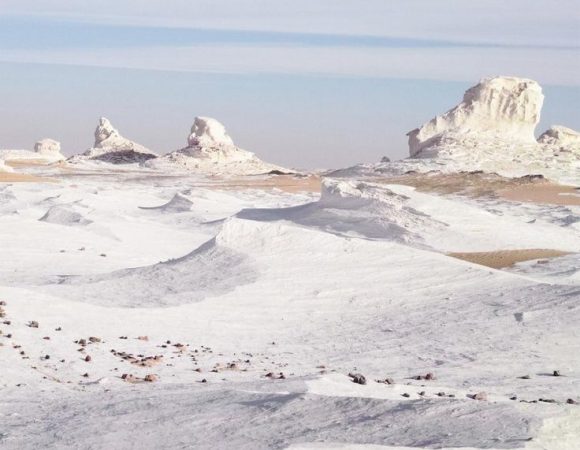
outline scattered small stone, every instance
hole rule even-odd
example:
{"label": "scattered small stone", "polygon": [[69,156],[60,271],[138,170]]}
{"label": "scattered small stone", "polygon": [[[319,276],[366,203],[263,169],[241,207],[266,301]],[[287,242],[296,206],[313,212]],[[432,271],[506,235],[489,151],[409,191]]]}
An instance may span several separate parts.
{"label": "scattered small stone", "polygon": [[349,373],[348,375],[352,380],[352,382],[357,384],[366,385],[367,382],[365,376],[361,374],[357,373]]}
{"label": "scattered small stone", "polygon": [[201,383],[207,383],[207,381],[205,378],[201,380]]}
{"label": "scattered small stone", "polygon": [[84,358],[85,362],[90,362],[92,359],[90,355],[88,355]]}
{"label": "scattered small stone", "polygon": [[390,385],[395,384],[394,379],[393,379],[389,377],[384,378],[386,379],[380,380],[376,380],[377,383],[386,384]]}
{"label": "scattered small stone", "polygon": [[45,355],[44,358],[46,360],[50,359],[50,355]]}
{"label": "scattered small stone", "polygon": [[131,383],[135,383],[139,380],[134,375],[124,373],[121,378],[125,381]]}
{"label": "scattered small stone", "polygon": [[8,304],[4,301],[0,301],[0,306],[5,306]]}
{"label": "scattered small stone", "polygon": [[518,397],[514,395],[515,396],[510,397],[510,400],[514,401],[518,399]]}
{"label": "scattered small stone", "polygon": [[149,340],[148,336],[138,336],[138,338],[136,339],[143,341],[147,341]]}
{"label": "scattered small stone", "polygon": [[548,399],[540,398],[539,400],[540,402],[551,403],[557,403],[556,400],[552,399]]}
{"label": "scattered small stone", "polygon": [[420,396],[425,396],[426,394],[426,392],[425,391],[421,391],[417,394]]}
{"label": "scattered small stone", "polygon": [[144,381],[149,382],[154,382],[158,381],[158,377],[156,375],[152,374],[149,374],[144,377]]}
{"label": "scattered small stone", "polygon": [[414,377],[412,377],[416,380],[434,380],[436,379],[433,373],[430,372],[424,375],[418,375]]}
{"label": "scattered small stone", "polygon": [[559,370],[554,370],[553,372],[553,376],[557,377],[561,376],[561,374]]}
{"label": "scattered small stone", "polygon": [[404,393],[400,395],[404,396],[402,397],[409,398],[410,396],[410,394],[406,393]]}
{"label": "scattered small stone", "polygon": [[49,336],[45,336],[44,335],[43,340],[50,340],[51,338]]}
{"label": "scattered small stone", "polygon": [[99,255],[102,257],[106,257],[107,255],[103,253]]}
{"label": "scattered small stone", "polygon": [[444,392],[438,392],[436,395],[440,397],[442,397],[446,396],[446,393]]}
{"label": "scattered small stone", "polygon": [[8,333],[10,334],[6,334],[6,338],[12,338],[12,334]]}
{"label": "scattered small stone", "polygon": [[36,321],[29,321],[27,325],[28,327],[33,328],[39,328],[39,323]]}
{"label": "scattered small stone", "polygon": [[75,342],[80,345],[82,346],[86,346],[87,345],[87,341],[84,339],[79,339],[81,340],[75,341]]}
{"label": "scattered small stone", "polygon": [[54,330],[57,331],[62,331],[62,327],[58,327]]}
{"label": "scattered small stone", "polygon": [[487,395],[484,391],[468,396],[471,398],[475,400],[483,401],[487,401]]}
{"label": "scattered small stone", "polygon": [[519,379],[523,379],[527,380],[531,378],[530,375],[526,375],[518,377]]}
{"label": "scattered small stone", "polygon": [[87,373],[85,373],[81,376],[87,378],[89,377],[89,374]]}
{"label": "scattered small stone", "polygon": [[567,404],[577,404],[577,401],[573,400],[575,399],[568,398],[566,401]]}
{"label": "scattered small stone", "polygon": [[97,337],[92,336],[88,338],[91,343],[100,343],[101,341],[101,339]]}

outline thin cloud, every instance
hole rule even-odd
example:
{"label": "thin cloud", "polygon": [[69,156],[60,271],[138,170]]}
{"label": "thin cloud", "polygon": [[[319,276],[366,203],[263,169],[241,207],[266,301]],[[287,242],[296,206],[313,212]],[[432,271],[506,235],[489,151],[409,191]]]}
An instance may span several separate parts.
{"label": "thin cloud", "polygon": [[295,0],[291,2],[283,0],[198,0],[104,0],[97,2],[73,2],[69,0],[3,0],[0,6],[0,14],[48,15],[52,17],[108,24],[239,30],[381,36],[452,41],[463,43],[482,43],[507,45],[568,46],[580,46],[579,24],[580,12],[576,0],[489,0],[482,2],[459,0]]}
{"label": "thin cloud", "polygon": [[249,74],[271,73],[279,74],[418,79],[473,82],[485,75],[515,75],[533,78],[544,84],[578,86],[580,81],[576,74],[580,72],[580,60],[574,50],[553,50],[490,48],[378,48],[277,46],[271,45],[259,46],[201,45],[177,48],[156,47],[122,49],[4,50],[0,55],[0,60],[5,62],[55,64],[136,69],[193,72]]}

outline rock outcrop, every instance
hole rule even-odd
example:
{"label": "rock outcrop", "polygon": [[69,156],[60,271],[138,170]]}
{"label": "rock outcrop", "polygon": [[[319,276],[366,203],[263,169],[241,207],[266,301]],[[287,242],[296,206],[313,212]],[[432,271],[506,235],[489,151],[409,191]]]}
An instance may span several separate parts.
{"label": "rock outcrop", "polygon": [[187,147],[177,150],[157,159],[150,161],[145,165],[156,169],[167,170],[181,170],[213,175],[243,175],[264,174],[276,171],[290,172],[282,168],[265,162],[256,157],[254,153],[244,150],[236,146],[223,125],[215,119],[207,117],[196,117],[190,131],[187,141]]}
{"label": "rock outcrop", "polygon": [[44,157],[48,159],[52,159],[57,161],[66,159],[61,152],[61,147],[60,142],[49,138],[45,138],[36,142],[34,148],[35,153]]}
{"label": "rock outcrop", "polygon": [[13,172],[13,171],[12,167],[6,165],[4,161],[0,159],[0,173],[3,172],[9,172],[9,173]]}
{"label": "rock outcrop", "polygon": [[135,142],[123,137],[107,118],[101,117],[94,134],[95,140],[94,146],[82,154],[73,157],[68,160],[71,162],[76,162],[89,160],[106,162],[114,164],[121,164],[142,163],[151,159],[157,158],[157,154],[143,146]]}
{"label": "rock outcrop", "polygon": [[580,133],[563,126],[553,126],[539,136],[538,143],[548,145],[556,146],[562,148],[572,148],[570,147],[580,148]]}
{"label": "rock outcrop", "polygon": [[455,145],[465,145],[469,147],[482,142],[488,143],[535,144],[534,130],[540,119],[540,114],[544,98],[540,85],[533,80],[511,77],[486,78],[466,91],[462,102],[454,108],[442,115],[436,117],[420,127],[408,133],[410,157],[429,157],[437,155],[439,148]]}
{"label": "rock outcrop", "polygon": [[34,147],[34,151],[21,149],[0,149],[0,159],[6,161],[40,164],[49,164],[64,160],[65,156],[60,151],[60,142],[50,139],[43,139],[35,143]]}

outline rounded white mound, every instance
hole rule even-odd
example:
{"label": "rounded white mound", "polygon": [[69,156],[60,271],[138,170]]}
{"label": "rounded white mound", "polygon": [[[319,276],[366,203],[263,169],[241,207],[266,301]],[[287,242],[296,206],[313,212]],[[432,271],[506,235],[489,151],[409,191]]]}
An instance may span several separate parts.
{"label": "rounded white mound", "polygon": [[83,153],[69,158],[70,162],[76,163],[84,161],[100,161],[115,164],[122,164],[141,163],[157,157],[157,154],[142,145],[123,137],[107,118],[101,117],[94,133],[95,140],[94,146]]}
{"label": "rounded white mound", "polygon": [[408,133],[409,141],[409,149],[411,157],[420,156],[421,152],[450,140],[459,141],[469,138],[480,140],[492,140],[497,139],[530,144],[535,143],[534,130],[539,121],[544,98],[540,85],[533,80],[513,77],[497,77],[484,79],[466,91],[461,103],[446,113],[433,119],[420,127]]}
{"label": "rounded white mound", "polygon": [[242,149],[236,146],[223,125],[215,119],[207,117],[196,117],[187,140],[187,147],[170,153],[147,163],[147,167],[168,171],[174,171],[179,170],[195,172],[210,175],[247,175],[266,174],[272,171],[288,171],[278,166],[264,162],[253,153]]}

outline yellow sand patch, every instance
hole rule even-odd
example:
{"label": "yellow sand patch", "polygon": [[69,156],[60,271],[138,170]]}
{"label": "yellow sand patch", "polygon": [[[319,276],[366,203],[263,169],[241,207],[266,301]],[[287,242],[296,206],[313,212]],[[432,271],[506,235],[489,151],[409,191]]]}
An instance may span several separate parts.
{"label": "yellow sand patch", "polygon": [[52,178],[42,177],[38,177],[33,175],[18,173],[0,172],[0,183],[5,182],[3,183],[22,182],[50,182],[55,183],[59,181]]}
{"label": "yellow sand patch", "polygon": [[537,185],[531,184],[529,185],[517,186],[502,190],[497,193],[502,197],[511,200],[525,202],[542,203],[562,205],[580,205],[580,189],[569,186],[550,184]]}
{"label": "yellow sand patch", "polygon": [[519,250],[505,250],[486,252],[467,252],[449,253],[448,255],[456,258],[492,268],[499,269],[512,266],[517,263],[525,261],[563,256],[570,253],[562,251],[550,249],[523,249]]}

